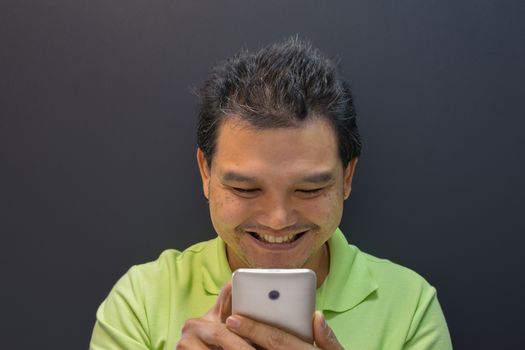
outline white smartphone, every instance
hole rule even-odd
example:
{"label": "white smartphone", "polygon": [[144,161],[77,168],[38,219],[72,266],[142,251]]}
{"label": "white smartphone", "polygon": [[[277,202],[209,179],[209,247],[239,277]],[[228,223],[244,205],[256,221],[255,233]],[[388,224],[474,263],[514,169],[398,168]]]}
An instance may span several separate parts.
{"label": "white smartphone", "polygon": [[279,328],[300,338],[309,343],[313,343],[312,325],[315,308],[316,282],[315,272],[309,269],[238,269],[233,273],[232,282],[232,313],[241,315]]}

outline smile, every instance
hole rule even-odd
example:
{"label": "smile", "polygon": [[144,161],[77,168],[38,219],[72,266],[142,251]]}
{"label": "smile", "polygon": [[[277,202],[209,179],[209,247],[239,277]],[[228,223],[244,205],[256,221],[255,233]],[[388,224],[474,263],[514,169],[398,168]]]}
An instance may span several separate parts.
{"label": "smile", "polygon": [[293,234],[285,236],[274,236],[262,233],[251,232],[247,232],[251,235],[258,240],[265,243],[278,244],[284,244],[291,243],[295,241],[302,236],[306,232],[302,232],[297,234]]}

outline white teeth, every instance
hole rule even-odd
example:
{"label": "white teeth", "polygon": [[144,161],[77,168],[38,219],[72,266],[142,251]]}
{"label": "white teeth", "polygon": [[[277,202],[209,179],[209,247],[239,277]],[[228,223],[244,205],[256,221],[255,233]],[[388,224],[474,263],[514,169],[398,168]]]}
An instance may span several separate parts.
{"label": "white teeth", "polygon": [[276,244],[283,243],[288,243],[292,241],[295,236],[294,234],[286,236],[271,236],[271,235],[255,233],[260,240],[270,243],[278,243]]}

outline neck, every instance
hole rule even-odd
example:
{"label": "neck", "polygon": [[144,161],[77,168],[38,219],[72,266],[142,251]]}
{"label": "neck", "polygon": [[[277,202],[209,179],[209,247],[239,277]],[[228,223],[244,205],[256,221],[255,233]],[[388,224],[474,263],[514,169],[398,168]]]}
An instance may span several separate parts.
{"label": "neck", "polygon": [[319,288],[323,283],[327,276],[329,272],[330,260],[330,256],[328,247],[328,243],[326,243],[320,248],[321,252],[321,259],[318,265],[317,269],[313,270],[316,272],[317,278],[317,288]]}

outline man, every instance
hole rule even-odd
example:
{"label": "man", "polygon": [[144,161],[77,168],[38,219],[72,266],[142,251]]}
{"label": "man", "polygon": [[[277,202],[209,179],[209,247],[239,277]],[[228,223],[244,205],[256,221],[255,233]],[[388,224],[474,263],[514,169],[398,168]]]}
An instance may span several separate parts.
{"label": "man", "polygon": [[315,347],[328,350],[351,349],[367,349],[444,350],[452,348],[445,320],[436,297],[435,289],[416,273],[393,263],[367,255],[348,243],[338,228],[342,215],[344,200],[349,197],[361,145],[353,104],[348,85],[339,78],[334,63],[305,42],[292,38],[254,52],[243,52],[219,65],[200,91],[201,107],[199,117],[197,158],[205,196],[209,202],[211,218],[218,238],[195,245],[182,252],[167,250],[154,262],[133,267],[116,285],[99,309],[91,343],[91,350],[110,349],[310,349],[314,347],[279,329],[231,313],[231,271],[243,267],[288,268],[308,267],[317,273],[317,310],[312,323]]}

